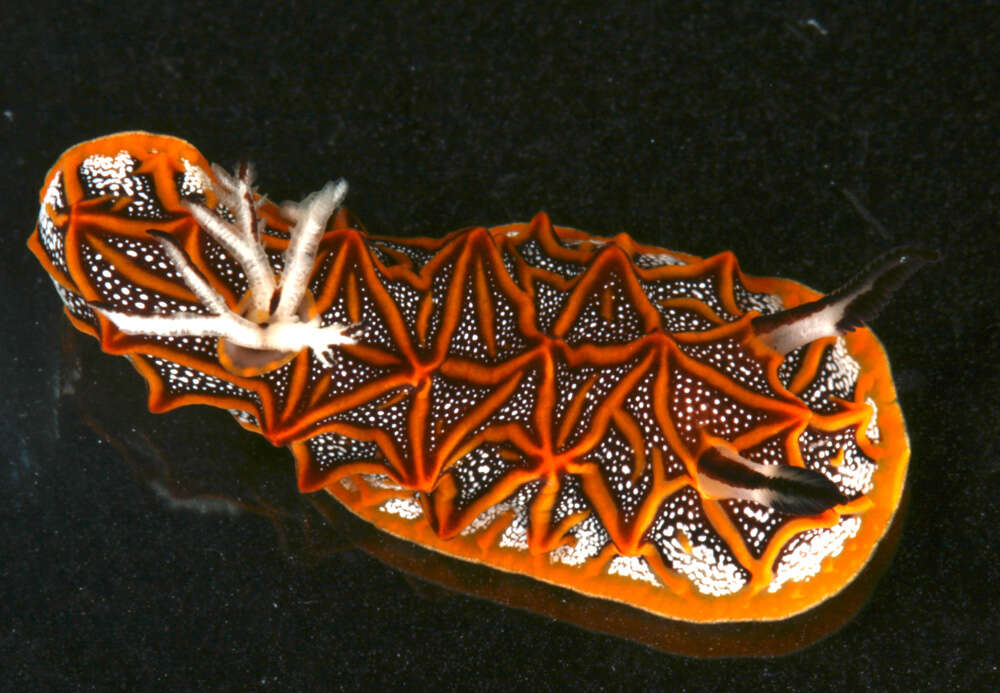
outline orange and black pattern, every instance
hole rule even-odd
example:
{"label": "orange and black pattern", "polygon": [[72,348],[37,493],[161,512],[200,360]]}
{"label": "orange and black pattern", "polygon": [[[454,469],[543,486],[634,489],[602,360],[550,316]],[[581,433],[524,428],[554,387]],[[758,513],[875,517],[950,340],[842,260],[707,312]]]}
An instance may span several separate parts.
{"label": "orange and black pattern", "polygon": [[[127,355],[148,383],[154,412],[194,403],[226,408],[245,427],[293,450],[302,491],[326,490],[356,514],[388,532],[443,553],[631,605],[669,618],[705,622],[782,619],[818,604],[842,589],[862,569],[896,512],[905,476],[909,448],[885,356],[875,337],[865,327],[842,338],[822,338],[783,356],[759,342],[750,320],[816,299],[820,295],[792,281],[745,276],[728,251],[707,259],[643,245],[624,235],[606,239],[552,225],[543,213],[528,223],[460,230],[438,239],[385,237],[367,233],[341,208],[320,240],[304,307],[323,324],[355,325],[354,342],[337,347],[331,364],[307,349],[281,355],[265,367],[242,371],[221,358],[218,336],[128,334],[96,308],[144,316],[206,313],[150,229],[168,235],[233,311],[245,301],[249,285],[239,262],[198,225],[183,202],[207,206],[223,220],[235,216],[213,193],[213,173],[202,155],[180,139],[128,132],[85,143],[66,152],[45,180],[39,221],[29,245],[50,274],[75,326],[99,339],[105,352]],[[708,446],[725,445],[755,463],[806,468],[835,483],[843,502],[813,515],[789,514],[750,499],[713,497],[698,483],[698,459]],[[256,195],[252,201],[262,221],[259,241],[277,278],[281,275],[292,223],[279,207]]]}

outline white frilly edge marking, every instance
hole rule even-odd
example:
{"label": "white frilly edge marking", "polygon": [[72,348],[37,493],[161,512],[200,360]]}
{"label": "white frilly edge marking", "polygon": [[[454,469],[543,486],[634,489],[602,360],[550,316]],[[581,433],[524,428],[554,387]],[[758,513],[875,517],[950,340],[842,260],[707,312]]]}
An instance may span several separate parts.
{"label": "white frilly edge marking", "polygon": [[379,509],[383,512],[401,517],[408,520],[415,520],[423,516],[423,510],[419,503],[413,498],[394,497],[389,499],[382,504]]}
{"label": "white frilly edge marking", "polygon": [[825,559],[839,555],[848,539],[854,537],[860,529],[861,519],[857,516],[842,517],[838,524],[832,527],[806,531],[794,538],[790,544],[790,549],[783,556],[774,572],[774,576],[767,588],[767,592],[774,593],[781,589],[786,582],[800,582],[808,580],[819,573]]}
{"label": "white frilly edge marking", "polygon": [[866,399],[866,404],[872,408],[872,415],[867,426],[865,431],[867,438],[871,441],[876,443],[880,441],[881,435],[880,429],[878,425],[878,408],[874,400],[870,397]]}
{"label": "white frilly edge marking", "polygon": [[126,150],[121,150],[114,156],[94,154],[86,158],[81,165],[84,175],[91,179],[93,185],[100,193],[116,196],[133,197],[136,193],[136,185],[131,175],[135,166],[132,156]]}
{"label": "white frilly edge marking", "polygon": [[[820,572],[823,561],[840,554],[846,541],[857,534],[860,527],[860,517],[843,517],[839,524],[831,528],[819,528],[802,533],[792,540],[789,551],[784,554],[767,589],[771,593],[779,591],[787,583],[804,582]],[[678,573],[688,578],[699,593],[715,596],[726,596],[740,591],[746,583],[737,566],[724,561],[708,546],[695,544],[689,552],[675,537],[666,545],[668,561]],[[528,521],[526,505],[515,496],[484,511],[459,533],[464,537],[480,533],[509,512],[512,516],[510,523],[498,537],[498,547],[526,553],[529,549],[527,538]],[[597,556],[611,538],[593,515],[585,518],[571,529],[575,542],[558,547],[547,554],[549,562],[580,568]],[[611,559],[606,568],[606,573],[666,589],[644,557],[619,555]],[[423,508],[414,496],[397,496],[382,502],[378,511],[416,522],[424,517]],[[361,475],[365,482],[376,487],[404,491],[386,475]],[[339,482],[348,490],[355,491],[356,485],[346,477]],[[681,525],[689,537],[695,534],[694,528]]]}
{"label": "white frilly edge marking", "polygon": [[645,582],[657,587],[661,586],[660,582],[653,573],[647,561],[640,556],[617,556],[610,562],[607,573],[611,575],[618,575],[629,578],[636,581]]}
{"label": "white frilly edge marking", "polygon": [[362,477],[370,486],[377,488],[396,491],[405,491],[404,487],[394,482],[388,475],[382,474],[363,474]]}
{"label": "white frilly edge marking", "polygon": [[[334,365],[333,346],[356,343],[350,326],[335,324],[322,326],[320,315],[308,321],[299,320],[298,309],[306,292],[319,243],[329,220],[342,203],[347,191],[346,181],[331,182],[298,203],[285,203],[281,210],[293,220],[285,262],[285,273],[278,280],[259,239],[263,222],[257,215],[258,200],[254,199],[251,174],[248,168],[239,176],[232,176],[219,167],[212,168],[218,181],[213,187],[208,174],[185,160],[185,174],[181,185],[184,192],[194,194],[211,188],[236,219],[232,224],[218,212],[198,204],[186,203],[185,207],[205,232],[224,247],[239,263],[248,281],[253,301],[252,313],[269,316],[260,324],[236,314],[193,265],[180,247],[163,238],[157,239],[177,272],[209,314],[179,313],[155,315],[137,315],[94,307],[125,334],[172,337],[181,336],[215,336],[249,349],[297,352],[309,348],[326,367]],[[281,297],[274,313],[269,311],[272,295],[280,285]]]}
{"label": "white frilly edge marking", "polygon": [[664,266],[682,266],[687,264],[685,261],[670,254],[663,252],[657,253],[644,253],[636,257],[635,262],[637,265],[650,268]]}

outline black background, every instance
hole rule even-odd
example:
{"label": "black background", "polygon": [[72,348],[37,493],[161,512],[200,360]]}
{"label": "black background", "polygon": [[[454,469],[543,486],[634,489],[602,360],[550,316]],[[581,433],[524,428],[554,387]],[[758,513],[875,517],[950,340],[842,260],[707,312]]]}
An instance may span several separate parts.
{"label": "black background", "polygon": [[[893,3],[875,10],[809,2],[741,3],[624,3],[434,7],[434,3],[203,4],[26,3],[0,17],[3,325],[0,508],[0,687],[9,690],[111,688],[278,690],[393,688],[738,690],[985,688],[998,684],[998,350],[998,15],[997,3]],[[78,380],[64,352],[64,319],[50,282],[26,250],[44,174],[64,149],[82,140],[129,128],[183,136],[220,164],[250,156],[260,169],[260,187],[274,199],[298,198],[340,174],[352,183],[347,205],[376,233],[438,235],[464,226],[524,220],[544,208],[556,223],[605,235],[626,231],[642,241],[706,256],[730,248],[749,273],[786,276],[829,291],[890,246],[913,243],[945,252],[944,261],[916,276],[874,325],[892,360],[913,446],[910,511],[897,556],[866,607],[842,631],[804,651],[781,659],[709,661],[682,658],[470,597],[426,595],[393,570],[353,548],[324,557],[285,547],[269,521],[253,514],[197,513],[171,508],[94,428],[72,394]],[[134,437],[151,426],[177,432],[169,453],[195,466],[254,446],[224,413],[195,409],[154,417],[144,412],[142,383],[124,360],[95,356],[111,408],[134,419]],[[272,469],[274,477],[291,478],[291,455]],[[70,350],[94,351],[90,340],[69,340]]]}

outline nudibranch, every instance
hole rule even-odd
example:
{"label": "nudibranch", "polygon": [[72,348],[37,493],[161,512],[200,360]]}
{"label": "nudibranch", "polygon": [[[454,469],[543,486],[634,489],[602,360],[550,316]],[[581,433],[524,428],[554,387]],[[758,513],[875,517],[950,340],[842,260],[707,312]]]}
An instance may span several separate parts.
{"label": "nudibranch", "polygon": [[441,554],[631,606],[669,620],[707,624],[782,621],[824,603],[854,581],[882,540],[901,502],[909,456],[908,441],[884,350],[862,321],[872,318],[894,288],[934,256],[910,248],[889,253],[839,290],[825,297],[791,280],[745,276],[729,251],[706,259],[641,244],[624,234],[607,239],[552,225],[543,212],[527,223],[464,229],[436,239],[370,235],[342,206],[347,184],[331,183],[298,203],[275,204],[257,192],[249,165],[227,174],[181,139],[132,131],[86,142],[65,152],[45,179],[37,225],[28,245],[51,276],[72,324],[98,339],[104,352],[126,355],[148,384],[150,410],[160,412],[191,403],[227,408],[241,425],[292,451],[302,492],[324,491],[377,529]]}

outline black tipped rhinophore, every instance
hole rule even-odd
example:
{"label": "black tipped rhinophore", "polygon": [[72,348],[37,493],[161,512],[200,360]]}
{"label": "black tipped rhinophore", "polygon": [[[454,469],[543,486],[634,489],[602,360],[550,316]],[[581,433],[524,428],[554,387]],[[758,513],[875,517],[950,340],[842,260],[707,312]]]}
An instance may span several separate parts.
{"label": "black tipped rhinophore", "polygon": [[805,468],[782,465],[765,465],[751,461],[730,450],[711,446],[700,455],[698,463],[699,486],[712,497],[752,500],[780,512],[793,515],[815,515],[846,502],[847,498],[833,482],[822,473]]}
{"label": "black tipped rhinophore", "polygon": [[904,246],[891,251],[870,264],[855,277],[837,290],[818,300],[769,315],[754,318],[751,324],[756,334],[779,353],[786,354],[816,339],[844,334],[877,316],[888,302],[892,294],[914,273],[926,264],[937,261],[940,253]]}
{"label": "black tipped rhinophore", "polygon": [[837,326],[840,331],[847,332],[875,318],[888,303],[893,293],[924,265],[938,261],[940,257],[939,252],[910,247],[902,247],[890,251],[873,262],[847,284],[825,298],[835,301],[845,297],[851,298],[845,309],[844,316]]}
{"label": "black tipped rhinophore", "polygon": [[770,478],[767,490],[769,497],[764,504],[780,512],[793,515],[812,515],[821,513],[834,506],[846,503],[847,499],[837,486],[830,479],[820,472],[800,467],[782,466],[777,468],[778,472],[774,477]]}

